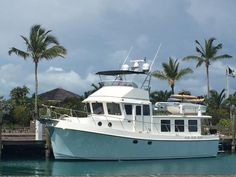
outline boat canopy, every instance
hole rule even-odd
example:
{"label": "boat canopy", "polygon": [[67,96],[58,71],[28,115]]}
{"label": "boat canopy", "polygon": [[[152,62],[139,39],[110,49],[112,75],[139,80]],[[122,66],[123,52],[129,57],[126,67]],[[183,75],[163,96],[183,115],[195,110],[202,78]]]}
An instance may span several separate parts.
{"label": "boat canopy", "polygon": [[141,71],[124,70],[109,70],[107,71],[102,71],[95,73],[98,75],[114,76],[120,75],[135,74],[146,74],[145,72]]}

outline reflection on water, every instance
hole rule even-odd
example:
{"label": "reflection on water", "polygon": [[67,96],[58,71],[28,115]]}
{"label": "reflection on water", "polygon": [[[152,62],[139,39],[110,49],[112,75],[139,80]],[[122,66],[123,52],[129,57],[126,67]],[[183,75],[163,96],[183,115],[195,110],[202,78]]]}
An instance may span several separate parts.
{"label": "reflection on water", "polygon": [[63,176],[68,175],[72,176],[87,175],[157,175],[164,174],[168,175],[175,174],[179,175],[184,174],[209,174],[216,175],[214,174],[223,175],[236,175],[236,170],[235,166],[236,162],[236,154],[222,154],[215,158],[184,159],[172,160],[161,160],[139,161],[74,161],[52,160],[2,160],[0,163],[0,175],[56,175]]}

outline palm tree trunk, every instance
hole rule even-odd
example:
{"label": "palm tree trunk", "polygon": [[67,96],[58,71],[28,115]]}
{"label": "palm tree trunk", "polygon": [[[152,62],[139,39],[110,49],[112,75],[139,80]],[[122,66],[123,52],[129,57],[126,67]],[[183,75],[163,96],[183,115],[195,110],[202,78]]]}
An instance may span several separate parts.
{"label": "palm tree trunk", "polygon": [[174,93],[174,84],[171,85],[171,91],[173,95]]}
{"label": "palm tree trunk", "polygon": [[207,98],[211,97],[210,96],[210,89],[209,76],[209,65],[206,65],[206,69],[207,79]]}
{"label": "palm tree trunk", "polygon": [[37,99],[38,95],[38,79],[37,75],[38,69],[38,62],[35,62],[35,111],[34,109],[35,113],[35,119],[37,119],[39,117],[38,112],[38,97]]}
{"label": "palm tree trunk", "polygon": [[36,60],[35,65],[35,140],[42,140],[42,126],[38,119],[39,118],[38,103],[38,79],[37,75],[38,71],[38,63]]}

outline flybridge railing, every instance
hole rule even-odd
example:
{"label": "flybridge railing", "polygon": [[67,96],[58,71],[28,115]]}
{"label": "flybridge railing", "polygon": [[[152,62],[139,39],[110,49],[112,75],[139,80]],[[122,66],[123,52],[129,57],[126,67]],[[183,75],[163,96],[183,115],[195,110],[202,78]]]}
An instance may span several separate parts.
{"label": "flybridge railing", "polygon": [[88,115],[89,114],[85,111],[81,110],[76,110],[68,108],[64,108],[55,106],[44,105],[43,103],[42,108],[43,106],[44,110],[41,110],[40,113],[41,116],[47,116],[51,118],[59,119],[65,117],[73,116],[74,117],[87,117]]}

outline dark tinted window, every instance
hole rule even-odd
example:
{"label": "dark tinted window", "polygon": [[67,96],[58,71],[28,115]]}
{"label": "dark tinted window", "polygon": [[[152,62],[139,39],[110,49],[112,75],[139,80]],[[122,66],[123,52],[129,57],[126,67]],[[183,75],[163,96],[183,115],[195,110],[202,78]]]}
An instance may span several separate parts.
{"label": "dark tinted window", "polygon": [[161,131],[164,132],[170,132],[170,120],[161,120]]}
{"label": "dark tinted window", "polygon": [[197,120],[188,120],[188,131],[191,132],[197,132],[198,130],[197,124]]}
{"label": "dark tinted window", "polygon": [[136,115],[141,115],[141,106],[136,106]]}
{"label": "dark tinted window", "polygon": [[175,132],[184,132],[184,120],[175,120]]}
{"label": "dark tinted window", "polygon": [[96,114],[104,114],[104,111],[102,103],[92,103],[93,113]]}
{"label": "dark tinted window", "polygon": [[124,105],[125,107],[126,115],[132,115],[132,105]]}
{"label": "dark tinted window", "polygon": [[143,115],[150,115],[150,110],[149,105],[143,105]]}
{"label": "dark tinted window", "polygon": [[90,104],[88,103],[87,102],[86,107],[88,114],[91,114]]}
{"label": "dark tinted window", "polygon": [[116,103],[107,103],[108,114],[115,115],[121,115],[120,105]]}

